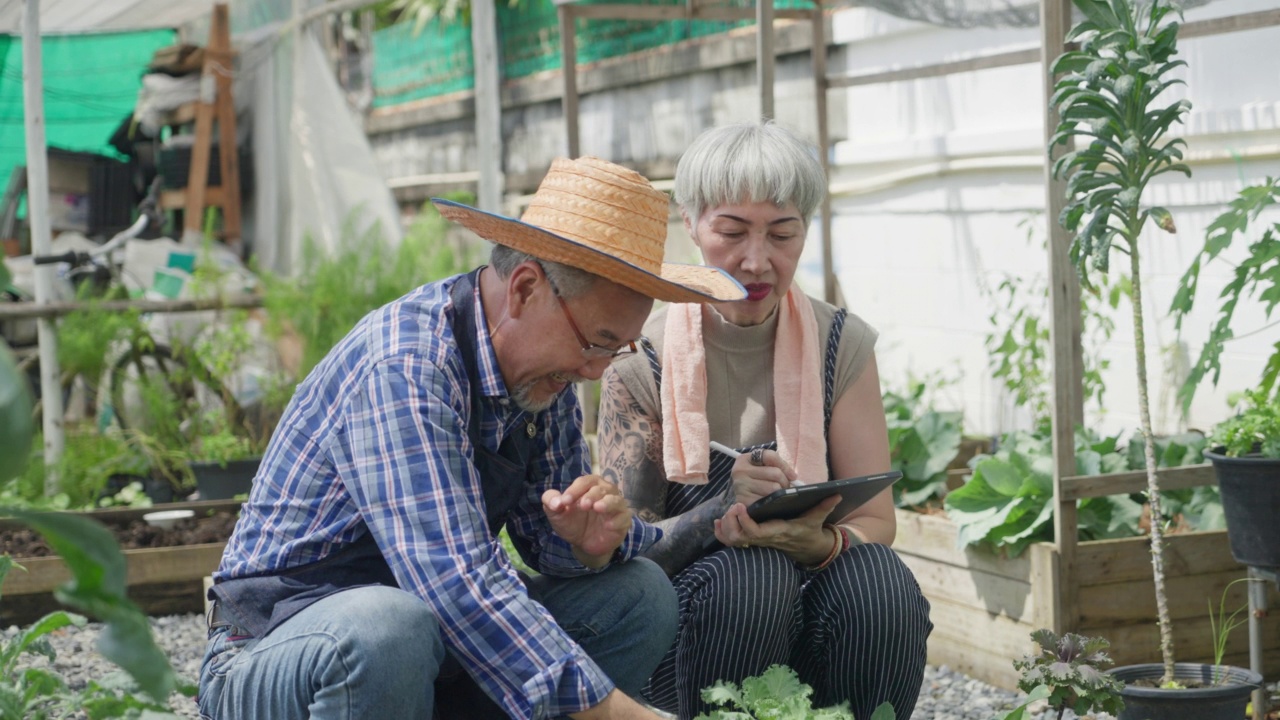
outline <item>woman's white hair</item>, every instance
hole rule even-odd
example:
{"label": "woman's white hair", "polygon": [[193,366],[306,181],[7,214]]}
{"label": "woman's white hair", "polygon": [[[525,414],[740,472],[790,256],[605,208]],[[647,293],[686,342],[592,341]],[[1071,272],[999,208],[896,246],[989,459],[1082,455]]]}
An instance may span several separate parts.
{"label": "woman's white hair", "polygon": [[680,158],[675,172],[674,199],[688,218],[695,223],[706,209],[730,203],[771,201],[780,206],[794,204],[806,224],[821,202],[827,188],[827,181],[815,148],[772,120],[727,125],[711,128],[698,136]]}

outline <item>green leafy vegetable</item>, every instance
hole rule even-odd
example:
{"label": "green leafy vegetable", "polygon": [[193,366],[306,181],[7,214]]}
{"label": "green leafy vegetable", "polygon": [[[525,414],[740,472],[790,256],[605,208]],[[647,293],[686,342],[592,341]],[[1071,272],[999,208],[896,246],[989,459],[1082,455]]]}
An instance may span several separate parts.
{"label": "green leafy vegetable", "polygon": [[1108,641],[1100,637],[1086,637],[1069,632],[1060,636],[1048,629],[1040,629],[1030,634],[1041,650],[1014,662],[1014,668],[1020,672],[1018,687],[1024,691],[1035,692],[1047,687],[1047,697],[1050,708],[1057,710],[1059,718],[1067,708],[1080,716],[1096,711],[1116,714],[1124,707],[1120,694],[1124,683],[1102,670],[1113,663],[1106,651],[1109,646]]}

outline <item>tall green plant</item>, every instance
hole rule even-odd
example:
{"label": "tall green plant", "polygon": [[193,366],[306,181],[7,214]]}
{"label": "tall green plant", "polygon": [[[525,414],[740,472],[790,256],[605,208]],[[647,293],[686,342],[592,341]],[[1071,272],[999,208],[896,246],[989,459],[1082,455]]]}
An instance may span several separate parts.
{"label": "tall green plant", "polygon": [[[1231,279],[1221,292],[1218,316],[1200,353],[1178,394],[1184,413],[1188,410],[1197,386],[1208,374],[1216,387],[1221,371],[1221,354],[1225,344],[1236,337],[1232,324],[1241,297],[1255,299],[1262,302],[1267,321],[1280,300],[1280,222],[1264,225],[1260,237],[1246,248],[1244,257],[1235,266]],[[1205,244],[1182,277],[1170,311],[1180,332],[1183,321],[1194,305],[1202,267],[1229,249],[1237,235],[1243,236],[1263,211],[1280,203],[1280,178],[1268,178],[1263,183],[1244,188],[1222,213],[1207,227]],[[1276,341],[1257,388],[1265,400],[1269,396],[1280,403],[1280,341]]]}
{"label": "tall green plant", "polygon": [[[1185,141],[1166,137],[1170,129],[1184,117],[1191,105],[1186,99],[1158,105],[1163,92],[1182,81],[1171,74],[1186,63],[1175,59],[1178,23],[1164,21],[1173,10],[1164,0],[1146,3],[1127,0],[1073,0],[1085,17],[1068,33],[1067,41],[1079,41],[1080,49],[1067,52],[1055,61],[1052,71],[1061,75],[1051,100],[1061,119],[1049,147],[1076,141],[1081,145],[1053,162],[1053,175],[1066,179],[1067,204],[1059,220],[1064,227],[1075,234],[1070,253],[1083,279],[1091,267],[1106,273],[1112,249],[1128,255],[1133,315],[1139,413],[1145,448],[1149,501],[1154,518],[1161,518],[1154,440],[1150,416],[1139,238],[1148,219],[1167,232],[1176,232],[1169,210],[1142,205],[1143,193],[1154,178],[1172,171],[1191,175],[1188,167],[1180,162]],[[1159,522],[1151,523],[1152,561],[1165,681],[1173,681],[1174,645],[1164,579],[1163,532]]]}
{"label": "tall green plant", "polygon": [[264,303],[270,317],[271,330],[276,334],[295,332],[302,343],[302,360],[296,376],[301,379],[369,312],[397,298],[420,285],[461,272],[469,266],[469,258],[460,255],[446,240],[447,224],[430,203],[426,203],[398,247],[391,248],[376,225],[359,232],[350,222],[344,229],[342,243],[335,254],[326,255],[308,238],[304,245],[302,269],[292,278],[263,274],[266,291]]}

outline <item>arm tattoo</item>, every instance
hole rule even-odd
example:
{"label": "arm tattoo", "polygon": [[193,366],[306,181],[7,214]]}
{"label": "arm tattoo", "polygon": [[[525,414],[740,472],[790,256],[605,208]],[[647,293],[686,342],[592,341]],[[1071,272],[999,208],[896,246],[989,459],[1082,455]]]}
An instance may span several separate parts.
{"label": "arm tattoo", "polygon": [[670,577],[704,554],[704,548],[714,541],[713,520],[722,516],[732,501],[731,496],[709,500],[682,514],[672,517],[666,517],[667,481],[661,460],[662,427],[659,419],[647,414],[623,384],[616,372],[611,367],[602,378],[601,403],[598,425],[598,438],[602,467],[602,475],[619,485],[624,496],[639,518],[663,529],[663,538],[646,553],[646,557],[658,563]]}

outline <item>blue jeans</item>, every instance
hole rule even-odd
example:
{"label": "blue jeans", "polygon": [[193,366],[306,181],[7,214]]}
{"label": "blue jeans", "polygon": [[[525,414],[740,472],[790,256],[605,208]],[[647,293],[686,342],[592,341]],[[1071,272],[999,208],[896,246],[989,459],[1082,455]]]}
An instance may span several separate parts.
{"label": "blue jeans", "polygon": [[[235,628],[212,629],[200,675],[198,701],[202,718],[244,718],[348,720],[359,718],[439,718],[453,720],[463,711],[472,718],[500,718],[506,715],[479,689],[447,650],[432,610],[416,596],[396,588],[373,586],[345,590],[314,603],[262,638],[238,636]],[[593,575],[571,578],[534,577],[527,582],[530,596],[542,604],[625,694],[637,696],[675,637],[678,620],[676,595],[663,571],[642,557]]]}

